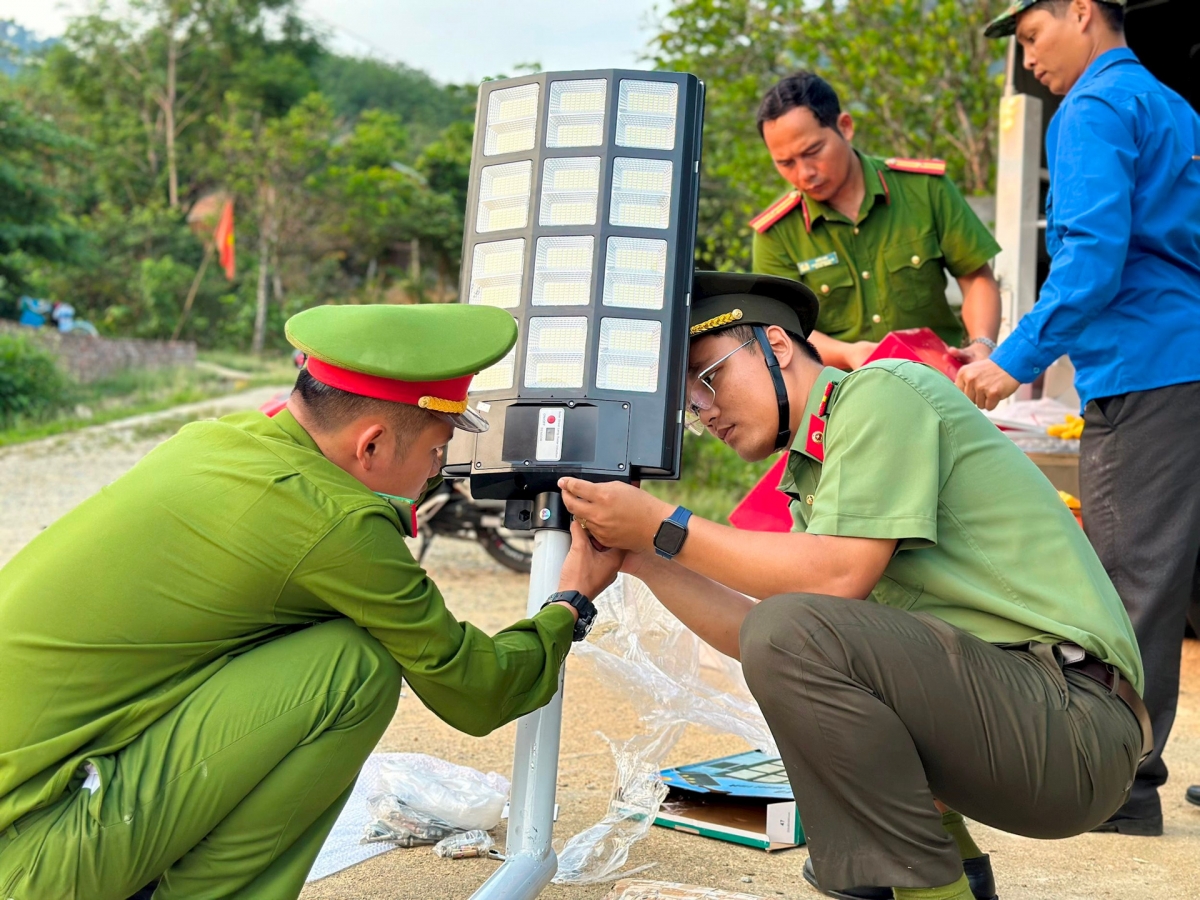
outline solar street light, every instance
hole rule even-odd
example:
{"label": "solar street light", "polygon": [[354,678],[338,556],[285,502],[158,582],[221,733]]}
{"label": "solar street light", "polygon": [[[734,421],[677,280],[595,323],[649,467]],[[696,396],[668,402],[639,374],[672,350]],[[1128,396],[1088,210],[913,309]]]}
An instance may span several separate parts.
{"label": "solar street light", "polygon": [[[696,228],[704,87],[694,76],[685,73],[603,70],[541,74],[485,83],[480,88],[464,233],[461,301],[509,309],[518,324],[518,341],[510,355],[474,378],[468,399],[491,427],[480,435],[458,433],[447,451],[446,476],[468,477],[474,497],[507,500],[506,525],[536,532],[528,611],[533,615],[555,589],[569,544],[568,516],[556,486],[564,474],[596,481],[678,477],[681,455],[689,313]],[[550,843],[561,716],[561,688],[552,703],[519,721],[505,864],[474,895],[485,900],[535,897],[554,875],[558,864]]]}

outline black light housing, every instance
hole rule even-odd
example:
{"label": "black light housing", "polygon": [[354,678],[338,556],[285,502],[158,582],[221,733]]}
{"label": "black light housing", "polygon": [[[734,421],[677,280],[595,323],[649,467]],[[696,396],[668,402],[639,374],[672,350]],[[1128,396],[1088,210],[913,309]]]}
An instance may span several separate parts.
{"label": "black light housing", "polygon": [[555,488],[558,477],[572,474],[592,480],[671,479],[679,477],[704,97],[704,85],[691,75],[671,72],[598,70],[542,74],[485,83],[480,87],[464,235],[460,301],[508,308],[518,322],[518,343],[508,358],[475,378],[470,403],[490,421],[489,431],[478,435],[459,433],[449,447],[444,473],[449,477],[470,477],[473,495],[485,499],[528,499]]}

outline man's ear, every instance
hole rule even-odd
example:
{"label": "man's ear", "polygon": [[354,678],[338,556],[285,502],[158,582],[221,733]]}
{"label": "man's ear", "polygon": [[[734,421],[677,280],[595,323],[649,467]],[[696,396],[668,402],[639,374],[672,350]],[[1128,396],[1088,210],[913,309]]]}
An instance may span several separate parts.
{"label": "man's ear", "polygon": [[795,354],[795,345],[784,329],[778,326],[773,325],[767,327],[766,334],[770,345],[778,361],[781,368],[787,368]]}
{"label": "man's ear", "polygon": [[836,122],[837,129],[842,136],[846,141],[851,141],[855,132],[854,122],[852,116],[847,112],[842,111],[839,115]]}
{"label": "man's ear", "polygon": [[354,450],[356,459],[364,470],[369,471],[378,460],[380,450],[382,446],[382,439],[386,433],[386,427],[375,421],[367,421],[358,432],[355,439]]}

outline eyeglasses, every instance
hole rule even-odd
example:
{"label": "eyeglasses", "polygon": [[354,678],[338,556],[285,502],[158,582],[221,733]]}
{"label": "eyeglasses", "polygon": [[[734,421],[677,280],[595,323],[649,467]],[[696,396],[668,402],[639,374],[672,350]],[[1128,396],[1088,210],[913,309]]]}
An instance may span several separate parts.
{"label": "eyeglasses", "polygon": [[685,424],[689,431],[697,435],[703,435],[706,429],[700,418],[701,412],[712,408],[716,398],[716,392],[712,382],[718,368],[731,357],[741,350],[753,343],[751,338],[704,369],[688,382],[688,406],[686,411]]}

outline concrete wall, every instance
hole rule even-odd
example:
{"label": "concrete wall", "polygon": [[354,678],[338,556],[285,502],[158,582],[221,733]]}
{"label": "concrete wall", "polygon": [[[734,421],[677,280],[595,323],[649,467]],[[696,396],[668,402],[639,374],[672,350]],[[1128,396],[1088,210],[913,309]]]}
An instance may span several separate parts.
{"label": "concrete wall", "polygon": [[40,342],[57,358],[60,366],[77,380],[84,383],[95,381],[122,370],[133,368],[158,368],[193,365],[196,360],[196,344],[189,341],[162,341],[101,338],[75,334],[61,334],[49,327],[35,329],[0,319],[0,332],[23,334]]}

